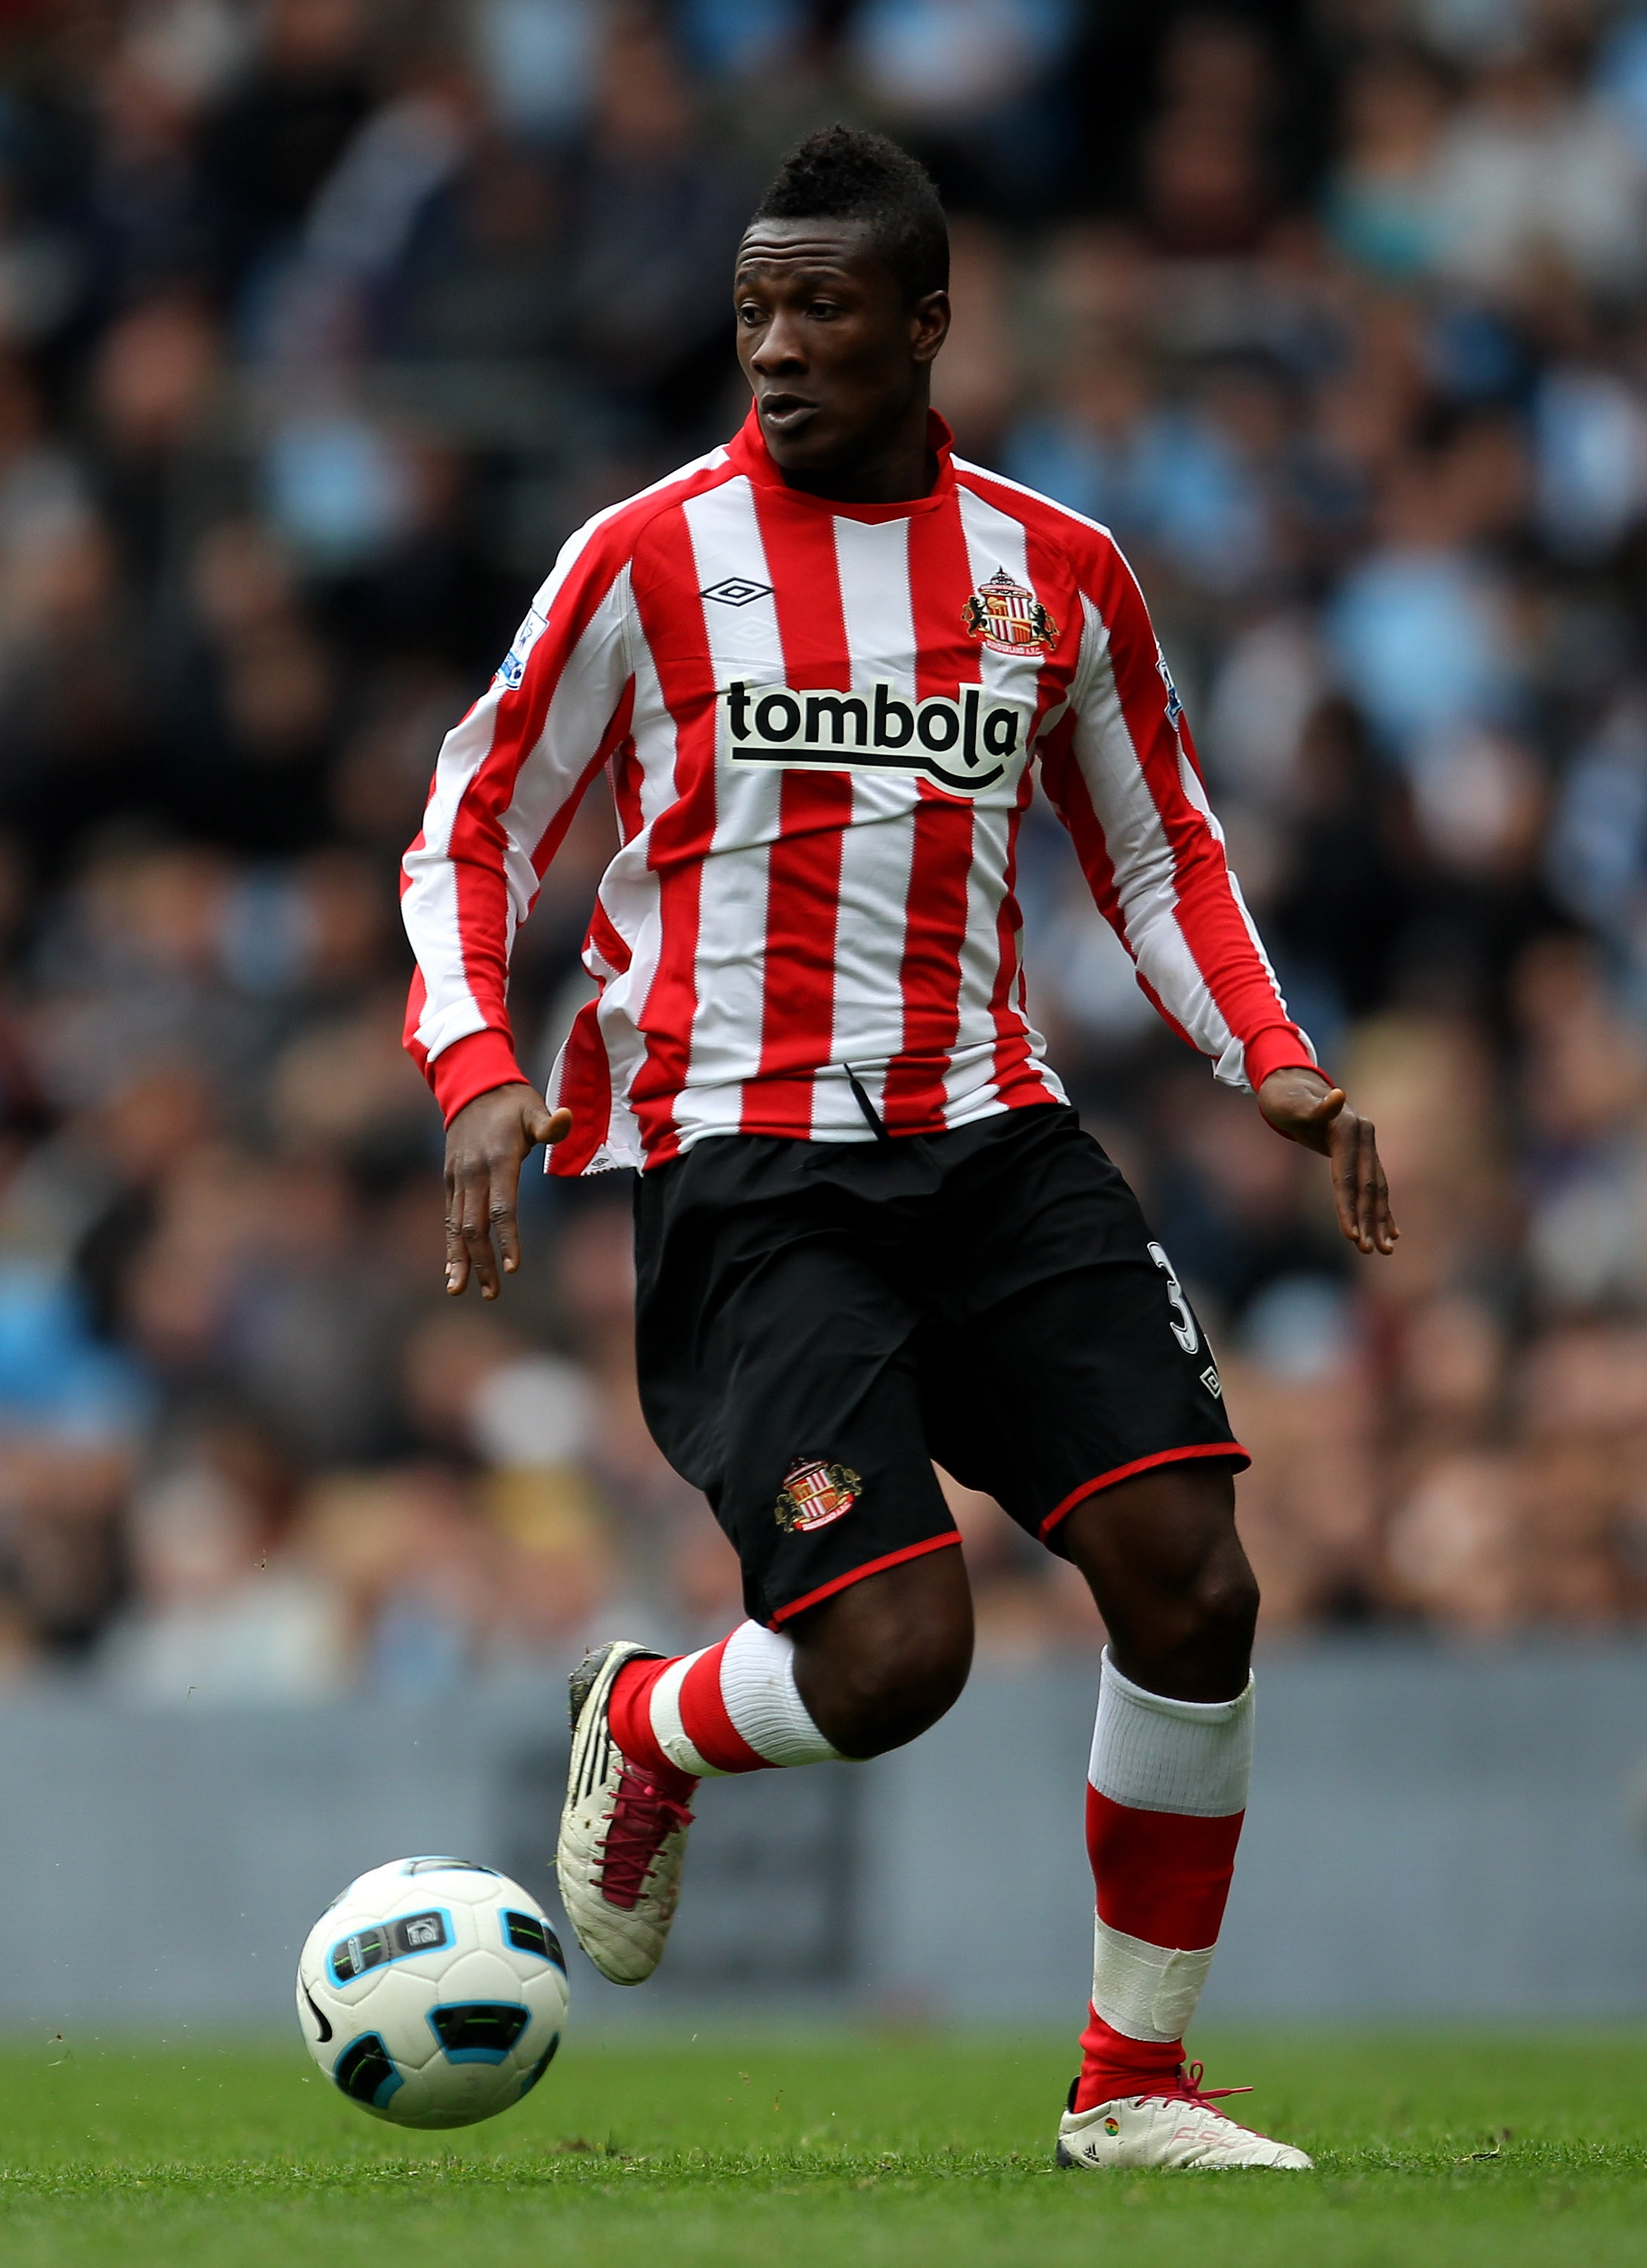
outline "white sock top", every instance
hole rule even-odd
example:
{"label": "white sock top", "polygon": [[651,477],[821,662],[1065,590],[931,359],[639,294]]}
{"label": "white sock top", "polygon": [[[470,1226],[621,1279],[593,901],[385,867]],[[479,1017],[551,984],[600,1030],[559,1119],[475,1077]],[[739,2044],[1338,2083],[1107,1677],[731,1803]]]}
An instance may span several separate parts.
{"label": "white sock top", "polygon": [[746,1621],[730,1636],[722,1658],[720,1681],[722,1697],[733,1727],[756,1752],[776,1766],[790,1766],[836,1759],[837,1755],[810,1717],[796,1685],[794,1642],[783,1634]]}
{"label": "white sock top", "polygon": [[1254,1682],[1251,1675],[1242,1694],[1222,1703],[1196,1703],[1154,1694],[1136,1685],[1116,1668],[1106,1647],[1089,1776],[1092,1787],[1126,1808],[1218,1818],[1245,1809],[1250,1777],[1254,1720]]}

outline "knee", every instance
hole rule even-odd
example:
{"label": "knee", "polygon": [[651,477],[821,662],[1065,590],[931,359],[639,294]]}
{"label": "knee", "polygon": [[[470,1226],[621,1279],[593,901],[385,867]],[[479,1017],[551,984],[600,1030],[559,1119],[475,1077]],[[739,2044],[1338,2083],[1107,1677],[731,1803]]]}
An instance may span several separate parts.
{"label": "knee", "polygon": [[898,1600],[865,1584],[844,1594],[837,1611],[797,1634],[797,1676],[801,1697],[820,1729],[840,1755],[864,1760],[908,1743],[945,1714],[965,1688],[974,1644],[970,1599],[962,1586],[949,1594],[915,1596],[902,1602],[914,1611],[897,1612]]}
{"label": "knee", "polygon": [[840,1664],[813,1712],[821,1730],[841,1755],[861,1761],[904,1745],[927,1729],[951,1708],[963,1690],[971,1663],[971,1632],[930,1630],[903,1633],[873,1653]]}
{"label": "knee", "polygon": [[1238,1693],[1246,1681],[1259,1604],[1258,1587],[1235,1529],[1233,1484],[1228,1474],[1190,1465],[1173,1465],[1136,1477],[1077,1506],[1064,1530],[1065,1549],[1086,1576],[1107,1629],[1118,1668],[1149,1690],[1191,1700],[1222,1700]]}
{"label": "knee", "polygon": [[1201,1702],[1230,1699],[1242,1690],[1248,1674],[1259,1602],[1258,1586],[1243,1556],[1233,1564],[1209,1564],[1177,1586],[1135,1606],[1135,1610],[1120,1627],[1112,1622],[1110,1635],[1119,1667],[1148,1690]]}
{"label": "knee", "polygon": [[1259,1584],[1243,1553],[1223,1557],[1200,1570],[1182,1605],[1190,1638],[1197,1645],[1218,1652],[1249,1652],[1254,1638],[1260,1603]]}

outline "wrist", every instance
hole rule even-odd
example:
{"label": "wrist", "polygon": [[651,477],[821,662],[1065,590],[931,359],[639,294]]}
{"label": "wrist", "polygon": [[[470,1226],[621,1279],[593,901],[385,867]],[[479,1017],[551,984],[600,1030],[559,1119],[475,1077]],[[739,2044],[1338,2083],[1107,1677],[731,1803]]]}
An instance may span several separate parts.
{"label": "wrist", "polygon": [[1324,1092],[1334,1084],[1313,1059],[1307,1042],[1294,1029],[1283,1027],[1261,1029],[1246,1042],[1244,1051],[1246,1077],[1252,1090],[1256,1094],[1277,1071],[1292,1071],[1322,1079]]}
{"label": "wrist", "polygon": [[509,1034],[489,1027],[456,1041],[429,1064],[429,1079],[448,1127],[463,1108],[484,1094],[501,1087],[516,1085],[533,1086],[518,1065]]}

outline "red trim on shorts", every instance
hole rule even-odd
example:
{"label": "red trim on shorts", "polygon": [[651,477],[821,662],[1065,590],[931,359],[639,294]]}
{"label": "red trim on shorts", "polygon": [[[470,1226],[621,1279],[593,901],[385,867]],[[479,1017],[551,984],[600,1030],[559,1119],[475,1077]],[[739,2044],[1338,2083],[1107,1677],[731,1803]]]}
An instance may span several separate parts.
{"label": "red trim on shorts", "polygon": [[879,1557],[836,1578],[779,1609],[769,1620],[766,1627],[776,1630],[798,1612],[877,1572],[949,1545],[959,1545],[962,1540],[959,1530],[952,1530]]}
{"label": "red trim on shorts", "polygon": [[1239,1461],[1241,1469],[1252,1464],[1251,1455],[1240,1444],[1232,1442],[1195,1445],[1156,1453],[1123,1464],[1079,1485],[1057,1505],[1040,1524],[1038,1534],[1043,1538],[1084,1498],[1150,1469],[1176,1462],[1212,1457]]}

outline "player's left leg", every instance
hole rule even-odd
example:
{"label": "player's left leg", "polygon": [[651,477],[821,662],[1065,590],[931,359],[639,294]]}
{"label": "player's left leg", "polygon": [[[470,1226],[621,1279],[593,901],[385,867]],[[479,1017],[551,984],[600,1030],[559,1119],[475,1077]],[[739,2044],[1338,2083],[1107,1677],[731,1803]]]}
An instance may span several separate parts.
{"label": "player's left leg", "polygon": [[1108,1631],[1087,1790],[1087,1837],[1096,1889],[1094,1980],[1081,2069],[1060,2129],[1060,2160],[1070,2164],[1307,2168],[1305,2155],[1237,2124],[1199,2087],[1200,2066],[1186,2066],[1184,2039],[1217,1946],[1246,1807],[1253,1745],[1254,1693],[1249,1661],[1259,1593],[1233,1526],[1233,1485],[1226,1468],[1168,1462],[1085,1498],[1062,1523],[1061,1548],[1088,1580]]}
{"label": "player's left leg", "polygon": [[1026,1111],[979,1145],[947,1243],[932,1253],[936,1320],[922,1348],[932,1451],[956,1478],[992,1493],[1012,1518],[1085,1573],[1109,1631],[1086,1807],[1097,1903],[1094,1987],[1082,2070],[1059,2137],[1065,2161],[1085,2164],[1303,2166],[1303,2155],[1248,2132],[1220,2112],[1184,2063],[1183,2035],[1213,1955],[1245,1809],[1254,1717],[1248,1662],[1257,1592],[1234,1529],[1232,1472],[1249,1461],[1232,1434],[1217,1366],[1166,1253],[1151,1236],[1131,1190],[1070,1113]]}

